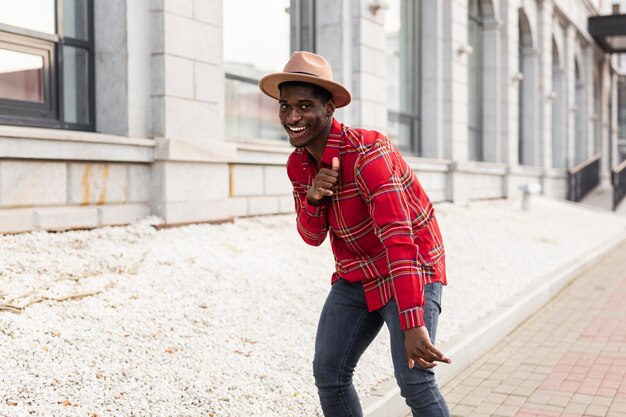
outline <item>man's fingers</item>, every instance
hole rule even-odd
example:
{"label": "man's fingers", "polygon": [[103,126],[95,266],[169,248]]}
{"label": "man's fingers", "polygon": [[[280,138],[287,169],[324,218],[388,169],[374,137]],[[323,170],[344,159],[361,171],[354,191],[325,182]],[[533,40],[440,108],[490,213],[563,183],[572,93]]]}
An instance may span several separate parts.
{"label": "man's fingers", "polygon": [[408,358],[408,365],[409,369],[413,369],[415,364],[415,362],[412,358]]}
{"label": "man's fingers", "polygon": [[338,172],[340,167],[339,160],[339,158],[335,157],[333,157],[332,160],[332,170],[336,172]]}
{"label": "man's fingers", "polygon": [[424,369],[429,369],[433,368],[437,366],[437,364],[433,362],[428,362],[423,359],[419,358],[416,362],[418,366]]}
{"label": "man's fingers", "polygon": [[430,361],[430,362],[435,361],[449,363],[452,361],[448,358],[431,343],[428,340],[422,347],[421,352],[424,354],[420,356]]}
{"label": "man's fingers", "polygon": [[441,352],[438,349],[431,345],[428,349],[432,360],[436,360],[442,362],[449,363],[452,361],[448,358]]}

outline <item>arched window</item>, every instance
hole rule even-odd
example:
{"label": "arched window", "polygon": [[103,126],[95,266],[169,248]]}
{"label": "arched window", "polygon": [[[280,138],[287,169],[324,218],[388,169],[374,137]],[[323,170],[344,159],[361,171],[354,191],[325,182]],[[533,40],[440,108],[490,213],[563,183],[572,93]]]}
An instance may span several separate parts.
{"label": "arched window", "polygon": [[526,13],[521,9],[519,9],[518,16],[518,29],[519,31],[518,52],[519,61],[518,74],[521,74],[518,81],[518,95],[519,99],[518,112],[518,135],[519,163],[526,165],[537,165],[540,163],[539,158],[538,122],[536,81],[539,57],[533,45],[533,41],[530,24]]}
{"label": "arched window", "polygon": [[564,85],[565,75],[561,63],[559,49],[555,39],[553,37],[552,42],[552,136],[553,167],[558,168],[566,168],[567,162],[566,125],[564,91]]}
{"label": "arched window", "polygon": [[603,74],[601,63],[597,63],[594,67],[593,88],[594,88],[593,95],[594,99],[593,120],[593,132],[594,136],[593,141],[593,155],[601,152],[603,132],[602,123],[602,106],[603,100],[602,77],[602,72]]}
{"label": "arched window", "polygon": [[482,0],[470,0],[468,11],[468,43],[473,49],[473,53],[469,55],[468,70],[468,120],[469,160],[482,160],[483,158],[483,52],[483,35],[484,9]]}
{"label": "arched window", "polygon": [[585,98],[584,85],[580,66],[578,58],[575,58],[574,64],[575,70],[575,129],[574,133],[575,153],[575,158],[574,165],[584,161],[586,157],[586,150],[584,126],[585,126],[583,118]]}
{"label": "arched window", "polygon": [[621,161],[626,160],[626,77],[618,77],[617,90],[617,114],[618,136],[618,149],[619,155],[617,163],[621,163]]}

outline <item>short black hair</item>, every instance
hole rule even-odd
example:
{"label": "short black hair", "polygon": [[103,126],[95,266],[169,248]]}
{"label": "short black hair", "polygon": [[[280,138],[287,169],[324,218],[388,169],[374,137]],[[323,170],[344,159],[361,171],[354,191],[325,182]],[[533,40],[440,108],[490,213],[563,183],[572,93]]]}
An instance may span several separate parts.
{"label": "short black hair", "polygon": [[312,88],[313,92],[313,95],[324,103],[332,100],[333,96],[329,91],[322,87],[315,84],[299,81],[287,81],[279,84],[278,87],[281,91],[283,87],[294,86],[304,86]]}

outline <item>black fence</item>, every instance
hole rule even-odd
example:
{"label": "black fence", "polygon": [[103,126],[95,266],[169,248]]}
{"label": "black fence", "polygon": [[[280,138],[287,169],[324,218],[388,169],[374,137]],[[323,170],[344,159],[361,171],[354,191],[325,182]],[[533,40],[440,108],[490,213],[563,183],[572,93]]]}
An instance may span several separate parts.
{"label": "black fence", "polygon": [[626,195],[626,159],[618,166],[612,170],[611,177],[613,189],[613,209],[614,211]]}
{"label": "black fence", "polygon": [[599,185],[600,181],[600,169],[601,155],[598,154],[573,167],[568,169],[568,188],[567,199],[571,201],[578,202],[582,200],[589,192]]}

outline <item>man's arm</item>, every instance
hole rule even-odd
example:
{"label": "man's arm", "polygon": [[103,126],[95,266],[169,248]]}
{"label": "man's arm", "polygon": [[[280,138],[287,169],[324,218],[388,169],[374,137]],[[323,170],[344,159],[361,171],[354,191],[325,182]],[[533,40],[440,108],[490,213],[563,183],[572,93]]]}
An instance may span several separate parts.
{"label": "man's arm", "polygon": [[288,170],[289,176],[292,182],[297,218],[297,230],[306,243],[315,246],[319,246],[324,241],[327,234],[326,202],[323,198],[332,196],[338,181],[339,162],[338,158],[333,158],[333,164],[332,169],[321,168],[315,178],[312,185],[308,190],[298,181],[290,170]]}
{"label": "man's arm", "polygon": [[408,364],[411,369],[416,361],[420,367],[434,367],[434,361],[450,362],[447,358],[432,345],[423,319],[424,285],[421,267],[419,263],[419,251],[413,236],[411,213],[402,181],[401,163],[391,146],[387,144],[375,143],[369,151],[359,159],[355,174],[357,185],[365,198],[376,232],[385,248],[387,256],[393,296],[398,307],[399,317],[402,328],[405,332],[405,346]]}

